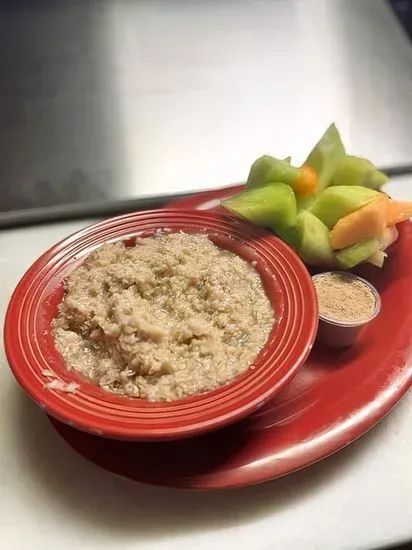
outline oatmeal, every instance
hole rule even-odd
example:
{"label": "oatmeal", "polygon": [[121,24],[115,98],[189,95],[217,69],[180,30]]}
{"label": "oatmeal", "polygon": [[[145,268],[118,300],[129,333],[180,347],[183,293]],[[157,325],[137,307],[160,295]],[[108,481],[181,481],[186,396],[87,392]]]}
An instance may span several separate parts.
{"label": "oatmeal", "polygon": [[175,233],[136,240],[135,246],[127,247],[122,243],[104,245],[93,253],[68,277],[65,296],[53,325],[55,343],[67,366],[78,371],[106,390],[120,394],[152,401],[170,401],[212,390],[229,382],[248,369],[266,342],[274,322],[273,311],[257,270],[241,258],[214,245],[206,236]]}

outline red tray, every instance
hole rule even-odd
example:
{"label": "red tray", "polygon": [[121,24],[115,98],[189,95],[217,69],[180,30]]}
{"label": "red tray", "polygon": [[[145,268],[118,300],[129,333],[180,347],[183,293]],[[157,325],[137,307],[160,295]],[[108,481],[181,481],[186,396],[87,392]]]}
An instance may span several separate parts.
{"label": "red tray", "polygon": [[[391,410],[412,384],[412,223],[406,222],[400,225],[400,238],[390,251],[389,259],[383,269],[371,268],[359,272],[376,286],[382,295],[382,313],[364,330],[356,346],[343,352],[332,352],[316,345],[304,367],[290,385],[271,402],[259,411],[241,422],[215,433],[182,441],[163,443],[131,443],[108,440],[88,435],[52,420],[59,433],[74,449],[95,464],[111,472],[135,481],[175,487],[211,489],[235,487],[257,483],[279,477],[309,465],[343,448],[371,428]],[[216,208],[219,199],[234,193],[237,188],[201,194],[176,203],[179,208],[200,209],[206,210]]]}

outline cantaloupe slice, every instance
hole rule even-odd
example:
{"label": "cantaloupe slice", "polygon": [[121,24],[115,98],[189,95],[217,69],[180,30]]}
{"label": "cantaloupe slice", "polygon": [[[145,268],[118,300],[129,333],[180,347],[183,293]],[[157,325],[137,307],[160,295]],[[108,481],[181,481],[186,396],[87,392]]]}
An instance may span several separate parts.
{"label": "cantaloupe slice", "polygon": [[387,225],[388,217],[388,209],[389,199],[386,194],[381,194],[378,198],[352,213],[340,219],[336,224],[330,233],[330,241],[333,249],[342,249],[361,241],[381,235]]}
{"label": "cantaloupe slice", "polygon": [[407,202],[397,201],[390,199],[388,207],[388,225],[392,226],[404,221],[412,217],[412,202]]}

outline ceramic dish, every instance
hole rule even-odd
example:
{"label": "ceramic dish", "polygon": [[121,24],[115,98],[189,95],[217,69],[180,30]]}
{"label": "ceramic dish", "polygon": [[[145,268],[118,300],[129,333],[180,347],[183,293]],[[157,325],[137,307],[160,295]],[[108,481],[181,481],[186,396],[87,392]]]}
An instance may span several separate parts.
{"label": "ceramic dish", "polygon": [[[163,486],[204,490],[233,488],[259,483],[286,475],[327,457],[353,442],[376,424],[395,406],[412,384],[412,223],[406,222],[399,227],[399,239],[390,251],[390,261],[382,271],[373,267],[359,272],[380,291],[382,303],[380,315],[363,330],[356,345],[349,349],[337,352],[316,344],[302,368],[288,385],[261,409],[243,420],[216,432],[180,441],[161,443],[137,443],[109,440],[92,436],[52,419],[53,426],[72,449],[97,466],[111,473],[129,480]],[[231,195],[241,188],[232,188],[204,193],[176,203],[173,207],[202,211],[216,207],[220,199]]]}
{"label": "ceramic dish", "polygon": [[[399,226],[399,238],[390,251],[390,260],[382,270],[371,267],[360,270],[359,274],[373,284],[380,293],[382,304],[380,315],[363,330],[356,345],[344,351],[332,351],[316,343],[304,366],[287,386],[262,408],[242,421],[217,432],[183,441],[160,443],[130,443],[97,438],[73,429],[53,419],[54,426],[70,447],[97,466],[129,480],[163,486],[196,489],[224,489],[255,484],[280,477],[310,465],[334,453],[353,442],[374,426],[395,406],[412,385],[412,223],[406,222]],[[199,215],[210,209],[219,214],[219,200],[237,193],[243,185],[199,194],[171,205],[179,211],[183,208],[196,211]]]}
{"label": "ceramic dish", "polygon": [[[112,438],[139,440],[173,439],[196,435],[220,428],[246,416],[265,404],[291,380],[308,355],[315,337],[318,319],[316,299],[312,282],[306,268],[290,248],[269,232],[218,214],[162,210],[130,214],[110,219],[92,226],[73,235],[46,252],[26,273],[14,292],[7,313],[5,325],[5,349],[12,371],[23,388],[31,398],[55,418],[82,430]],[[276,321],[267,343],[255,361],[254,367],[229,384],[211,392],[169,403],[153,403],[140,399],[131,399],[107,393],[73,371],[68,372],[61,357],[55,348],[50,328],[64,293],[64,280],[92,251],[106,242],[125,241],[130,245],[137,236],[143,237],[153,235],[155,231],[166,228],[171,231],[207,234],[215,244],[236,253],[256,265],[274,309]],[[47,388],[46,371],[51,371],[56,378],[64,383],[75,382],[81,385],[73,394]]]}

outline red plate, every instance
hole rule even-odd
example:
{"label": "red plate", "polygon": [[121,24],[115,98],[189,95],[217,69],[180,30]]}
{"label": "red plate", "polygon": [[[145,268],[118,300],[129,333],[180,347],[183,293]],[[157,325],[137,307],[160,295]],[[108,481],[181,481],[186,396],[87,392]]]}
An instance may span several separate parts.
{"label": "red plate", "polygon": [[[307,270],[290,248],[268,231],[223,215],[182,210],[155,210],[147,212],[134,213],[109,219],[78,232],[46,252],[28,271],[18,285],[11,299],[5,322],[5,350],[14,374],[22,386],[33,399],[55,417],[80,429],[110,437],[134,440],[165,440],[197,435],[225,426],[250,414],[266,403],[288,383],[306,359],[315,338],[318,319],[316,298],[313,285]],[[60,355],[55,348],[50,328],[64,291],[63,280],[92,251],[105,242],[132,241],[138,236],[151,235],[159,229],[207,234],[218,246],[232,251],[250,262],[255,262],[275,312],[276,322],[266,344],[252,367],[232,382],[216,390],[170,403],[151,403],[145,400],[124,398],[104,391],[94,385],[74,371],[68,372]],[[79,382],[79,389],[73,394],[46,388],[48,380],[43,372],[51,370],[64,383],[71,381]]]}
{"label": "red plate", "polygon": [[[400,237],[390,252],[390,257],[384,269],[372,269],[361,273],[378,287],[382,300],[381,314],[365,329],[356,347],[340,353],[329,352],[316,345],[304,367],[284,391],[258,412],[239,423],[215,433],[178,442],[134,444],[105,440],[84,434],[54,421],[55,426],[59,432],[74,449],[95,464],[111,472],[132,480],[159,485],[190,488],[227,488],[257,483],[281,476],[304,467],[329,455],[352,442],[379,421],[397,402],[412,384],[412,223],[406,222],[400,226]],[[233,193],[233,189],[203,194],[180,203],[179,207],[197,208],[214,206],[213,200]]]}

